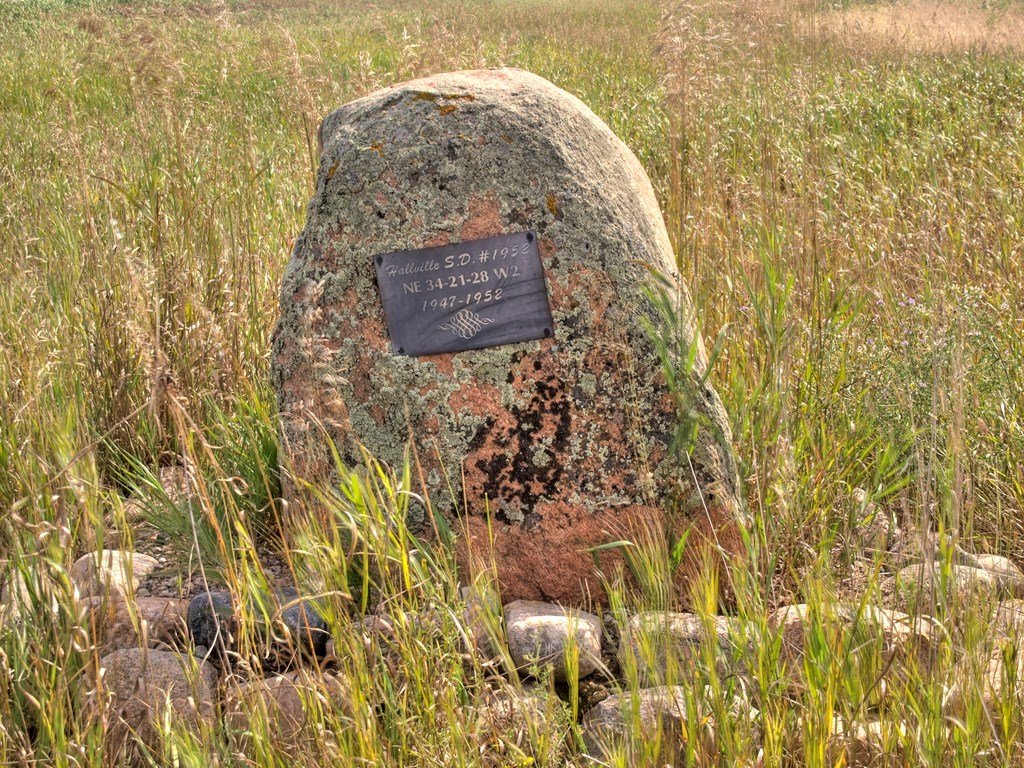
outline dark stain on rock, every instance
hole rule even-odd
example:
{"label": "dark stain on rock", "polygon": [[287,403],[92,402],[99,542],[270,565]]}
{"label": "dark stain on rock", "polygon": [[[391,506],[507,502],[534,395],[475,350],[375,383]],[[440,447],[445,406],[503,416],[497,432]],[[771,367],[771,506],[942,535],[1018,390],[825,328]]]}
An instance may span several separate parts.
{"label": "dark stain on rock", "polygon": [[533,206],[522,209],[515,209],[510,212],[508,217],[510,224],[526,228],[530,228],[533,220],[533,216],[535,209]]}
{"label": "dark stain on rock", "polygon": [[[571,403],[562,390],[558,378],[551,377],[537,383],[529,403],[524,407],[510,407],[515,427],[493,437],[496,446],[504,445],[512,449],[477,460],[475,466],[484,476],[483,490],[486,497],[496,502],[497,518],[506,524],[521,524],[527,529],[538,526],[542,517],[534,511],[539,502],[558,497],[563,479],[564,467],[557,459],[541,464],[534,459],[537,452],[542,450],[553,456],[566,455],[571,429]],[[474,449],[483,445],[491,435],[494,421],[490,419],[476,431],[471,443]],[[516,501],[517,516],[506,504]],[[553,432],[544,440],[537,437],[544,431]]]}
{"label": "dark stain on rock", "polygon": [[507,374],[506,381],[509,384],[515,384],[515,370],[523,358],[524,353],[520,352],[517,352],[510,356],[509,365],[509,373]]}
{"label": "dark stain on rock", "polygon": [[468,452],[472,453],[481,448],[494,425],[495,421],[494,417],[488,415],[479,426],[473,436],[470,440],[468,446]]}

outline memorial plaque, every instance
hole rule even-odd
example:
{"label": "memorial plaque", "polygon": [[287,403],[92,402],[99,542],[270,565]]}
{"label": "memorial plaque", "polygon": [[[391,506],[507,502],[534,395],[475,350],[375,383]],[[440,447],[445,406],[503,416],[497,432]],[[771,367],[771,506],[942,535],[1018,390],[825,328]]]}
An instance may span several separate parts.
{"label": "memorial plaque", "polygon": [[378,283],[394,354],[417,356],[477,349],[548,337],[553,333],[552,317],[535,232],[521,232],[442,246],[384,254],[375,258]]}

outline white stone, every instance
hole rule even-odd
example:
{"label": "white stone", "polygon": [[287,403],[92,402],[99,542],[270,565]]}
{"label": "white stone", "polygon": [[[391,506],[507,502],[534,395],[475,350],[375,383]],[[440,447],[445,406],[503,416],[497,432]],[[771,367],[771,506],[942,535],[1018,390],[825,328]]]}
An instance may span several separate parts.
{"label": "white stone", "polygon": [[571,649],[578,655],[576,674],[579,679],[593,673],[600,666],[602,624],[598,617],[589,613],[536,601],[516,601],[505,606],[506,639],[511,657],[519,669],[527,673],[550,666],[555,679],[563,681],[569,677],[568,657]]}
{"label": "white stone", "polygon": [[155,558],[148,555],[117,550],[105,550],[85,555],[78,559],[71,568],[70,576],[82,597],[102,597],[109,594],[125,596],[134,595],[138,587],[139,580],[158,568],[159,564]]}

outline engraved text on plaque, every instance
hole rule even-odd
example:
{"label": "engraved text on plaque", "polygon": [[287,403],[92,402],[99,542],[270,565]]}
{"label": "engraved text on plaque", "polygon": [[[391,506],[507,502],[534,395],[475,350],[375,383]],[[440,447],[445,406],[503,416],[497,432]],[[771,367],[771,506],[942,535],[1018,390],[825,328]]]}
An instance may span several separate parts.
{"label": "engraved text on plaque", "polygon": [[484,348],[515,342],[550,337],[553,332],[552,318],[535,233],[522,232],[436,247],[391,253],[375,257],[377,278],[393,349],[396,354],[417,356]]}

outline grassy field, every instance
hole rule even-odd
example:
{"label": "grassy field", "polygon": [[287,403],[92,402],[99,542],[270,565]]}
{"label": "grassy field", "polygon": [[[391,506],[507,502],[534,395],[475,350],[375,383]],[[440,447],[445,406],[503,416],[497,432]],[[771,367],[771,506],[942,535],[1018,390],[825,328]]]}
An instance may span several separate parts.
{"label": "grassy field", "polygon": [[[316,125],[330,109],[384,85],[441,70],[507,65],[530,69],[585,100],[637,154],[652,177],[708,343],[722,341],[712,376],[730,415],[754,521],[751,563],[741,575],[740,612],[763,629],[766,610],[795,601],[827,606],[833,594],[874,594],[880,579],[858,529],[870,504],[900,525],[953,532],[964,549],[1024,558],[1024,38],[1024,6],[1017,2],[831,4],[703,0],[667,5],[623,0],[333,3],[296,0],[138,4],[0,1],[0,573],[43,573],[40,590],[64,605],[71,599],[66,567],[106,537],[132,538],[123,496],[151,495],[158,467],[188,461],[202,470],[198,550],[241,592],[256,581],[249,542],[267,536],[278,516],[274,398],[268,384],[268,355],[281,275],[316,179]],[[471,699],[492,673],[461,654],[453,565],[440,553],[420,561],[405,581],[378,585],[397,607],[441,610],[440,625],[410,627],[388,677],[354,638],[341,667],[353,710],[325,714],[329,727],[309,744],[303,762],[416,766],[562,764],[577,757],[573,731],[564,759],[542,728],[519,738],[487,734]],[[102,765],[103,718],[82,718],[75,693],[90,657],[75,644],[76,617],[38,600],[34,621],[0,623],[0,765]],[[848,758],[829,748],[833,712],[852,720],[865,711],[865,675],[823,630],[821,663],[800,696],[785,692],[777,647],[762,641],[747,663],[758,671],[762,749],[726,713],[731,689],[710,663],[672,671],[719,720],[717,765],[842,765]],[[951,720],[942,710],[942,679],[985,642],[970,616],[946,640],[935,669],[913,669],[880,708],[895,765],[1021,765],[1024,710],[1010,705],[995,719],[973,698],[964,716]],[[339,519],[358,519],[358,551],[385,562],[408,563],[415,541],[385,535],[394,493],[377,486],[362,503],[339,503]],[[247,764],[232,740],[214,727],[198,736],[178,735],[155,763]],[[335,529],[291,554],[322,571],[347,561]],[[155,502],[150,516],[170,531],[182,531],[181,511]],[[651,595],[621,593],[620,612],[657,601]],[[359,625],[346,600],[334,606],[341,626]],[[253,759],[263,766],[284,759],[270,749]]]}

